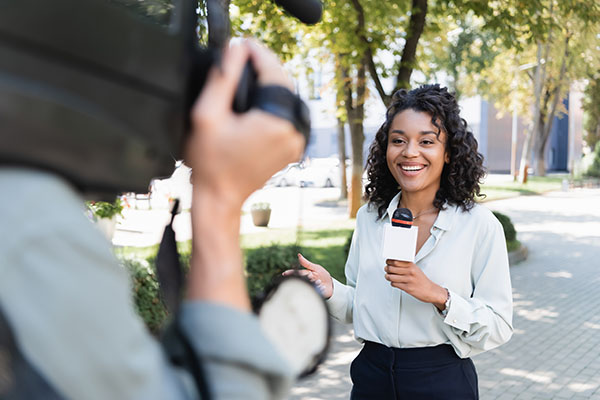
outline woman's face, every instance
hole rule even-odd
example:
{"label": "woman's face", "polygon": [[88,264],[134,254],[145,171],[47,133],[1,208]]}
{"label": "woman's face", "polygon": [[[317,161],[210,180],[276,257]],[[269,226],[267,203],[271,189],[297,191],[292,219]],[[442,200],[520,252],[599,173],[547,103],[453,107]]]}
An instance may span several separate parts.
{"label": "woman's face", "polygon": [[443,130],[437,136],[438,128],[432,124],[430,114],[408,109],[397,114],[391,124],[388,137],[388,145],[386,155],[388,168],[404,193],[413,193],[427,191],[431,191],[434,196],[440,186],[441,176],[444,164],[450,160],[445,150],[446,134]]}

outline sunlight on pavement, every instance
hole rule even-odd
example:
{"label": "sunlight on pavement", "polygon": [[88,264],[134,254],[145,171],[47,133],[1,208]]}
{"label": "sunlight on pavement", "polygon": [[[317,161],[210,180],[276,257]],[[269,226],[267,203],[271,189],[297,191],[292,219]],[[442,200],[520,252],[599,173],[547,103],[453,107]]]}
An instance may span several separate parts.
{"label": "sunlight on pavement", "polygon": [[543,372],[535,373],[524,370],[515,369],[509,368],[504,368],[500,370],[500,373],[509,376],[518,377],[522,377],[537,383],[550,383],[556,375],[550,372]]}

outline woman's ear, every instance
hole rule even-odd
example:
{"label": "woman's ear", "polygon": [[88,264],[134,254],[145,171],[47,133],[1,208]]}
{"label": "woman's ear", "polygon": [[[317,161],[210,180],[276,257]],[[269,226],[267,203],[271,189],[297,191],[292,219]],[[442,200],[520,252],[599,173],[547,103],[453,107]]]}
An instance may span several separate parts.
{"label": "woman's ear", "polygon": [[448,151],[446,151],[444,155],[444,160],[446,164],[449,164],[450,162],[450,155]]}

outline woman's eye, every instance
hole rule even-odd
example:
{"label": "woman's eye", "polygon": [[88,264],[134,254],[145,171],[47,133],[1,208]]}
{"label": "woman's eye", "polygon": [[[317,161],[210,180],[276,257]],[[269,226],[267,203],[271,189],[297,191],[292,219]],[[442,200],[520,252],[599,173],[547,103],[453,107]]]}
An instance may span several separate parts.
{"label": "woman's eye", "polygon": [[401,144],[405,142],[403,139],[395,138],[396,139],[392,139],[392,143],[397,144]]}
{"label": "woman's eye", "polygon": [[432,145],[434,142],[431,140],[423,140],[421,143],[424,145]]}

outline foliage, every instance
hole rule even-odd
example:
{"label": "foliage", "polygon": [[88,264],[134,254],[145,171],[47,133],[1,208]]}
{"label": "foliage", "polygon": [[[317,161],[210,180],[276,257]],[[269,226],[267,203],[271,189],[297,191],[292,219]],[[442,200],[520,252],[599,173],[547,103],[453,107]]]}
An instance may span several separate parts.
{"label": "foliage", "polygon": [[343,248],[346,258],[348,257],[352,241],[353,235],[354,235],[354,231],[351,231],[345,243]]}
{"label": "foliage", "polygon": [[145,260],[122,259],[121,263],[129,272],[131,277],[134,303],[137,312],[143,320],[148,328],[153,334],[158,335],[167,317],[167,311],[162,302],[159,296],[159,286],[154,265]]}
{"label": "foliage", "polygon": [[90,201],[86,202],[87,207],[91,210],[94,216],[98,218],[105,218],[109,219],[114,216],[118,215],[122,216],[123,205],[120,198],[116,198],[114,202],[94,201]]}
{"label": "foliage", "polygon": [[600,142],[597,142],[595,147],[594,156],[593,162],[585,173],[585,175],[591,177],[600,178]]}
{"label": "foliage", "polygon": [[590,75],[584,94],[583,107],[586,114],[584,126],[585,128],[585,136],[584,138],[587,144],[591,149],[595,149],[596,143],[600,142],[600,74],[597,70]]}
{"label": "foliage", "polygon": [[[145,323],[151,333],[157,336],[160,334],[169,315],[161,299],[160,295],[158,279],[156,272],[156,253],[158,250],[158,246],[152,246],[152,247],[134,251],[130,254],[123,253],[118,255],[121,263],[128,271],[130,275],[132,284],[133,298],[136,311]],[[180,254],[179,259],[185,273],[189,272],[190,258],[190,253],[189,246],[178,245]],[[147,256],[140,258],[139,255]],[[130,258],[137,256],[137,258]]]}
{"label": "foliage", "polygon": [[511,242],[516,240],[516,231],[512,222],[508,216],[497,211],[493,211],[493,213],[502,225],[504,231],[505,237],[507,242]]}
{"label": "foliage", "polygon": [[[452,77],[456,88],[467,93],[479,93],[492,102],[502,113],[516,111],[522,117],[530,121],[524,146],[522,164],[522,170],[533,147],[535,151],[534,167],[538,175],[545,175],[545,150],[554,118],[565,110],[562,102],[572,82],[587,76],[590,71],[597,71],[600,64],[600,54],[597,50],[600,43],[600,5],[597,1],[577,0],[560,1],[554,0],[509,0],[502,2],[489,2],[484,6],[472,8],[474,15],[459,16],[471,2],[455,0],[457,8],[449,22],[457,25],[452,32],[456,39],[448,37],[445,51],[436,50],[435,64]],[[467,47],[471,54],[461,57]]]}
{"label": "foliage", "polygon": [[301,252],[300,246],[292,245],[271,244],[270,246],[253,249],[246,252],[246,270],[248,291],[251,297],[258,296],[269,286],[273,279],[281,275],[282,271],[298,267],[299,263],[296,255]]}

